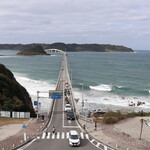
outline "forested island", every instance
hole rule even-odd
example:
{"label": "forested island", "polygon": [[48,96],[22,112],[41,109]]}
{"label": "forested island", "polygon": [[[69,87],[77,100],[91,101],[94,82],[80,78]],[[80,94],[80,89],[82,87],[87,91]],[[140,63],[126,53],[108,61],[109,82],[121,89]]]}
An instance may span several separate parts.
{"label": "forested island", "polygon": [[35,55],[51,55],[46,53],[41,45],[34,45],[30,48],[25,50],[23,50],[16,54],[19,55],[26,55],[30,56]]}
{"label": "forested island", "polygon": [[115,45],[105,44],[74,44],[76,43],[72,44],[58,43],[47,44],[41,43],[35,43],[31,44],[0,44],[0,49],[5,50],[19,50],[19,51],[31,49],[33,47],[37,45],[41,45],[43,49],[58,49],[68,52],[132,52],[134,51],[130,48],[128,48],[124,46]]}

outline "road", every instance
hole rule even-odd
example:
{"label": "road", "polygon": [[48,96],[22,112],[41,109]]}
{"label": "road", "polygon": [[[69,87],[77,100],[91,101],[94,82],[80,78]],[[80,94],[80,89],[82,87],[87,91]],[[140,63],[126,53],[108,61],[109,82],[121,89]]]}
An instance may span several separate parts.
{"label": "road", "polygon": [[[96,150],[100,149],[91,143],[91,139],[92,140],[88,134],[83,132],[80,128],[77,121],[75,120],[71,121],[66,119],[66,114],[64,111],[64,106],[65,102],[64,97],[64,90],[66,89],[70,89],[70,86],[65,86],[65,83],[71,84],[69,78],[68,79],[68,74],[67,61],[66,54],[64,54],[62,61],[60,73],[58,80],[58,84],[57,85],[56,90],[63,91],[63,95],[62,99],[56,100],[54,100],[54,105],[52,115],[49,123],[47,127],[48,128],[44,130],[43,133],[29,143],[23,147],[18,150],[72,150],[76,149],[81,150]],[[81,138],[81,145],[78,147],[73,147],[69,146],[68,139],[68,134],[70,130],[74,129],[76,129],[79,134]],[[52,135],[52,131],[54,125],[56,129],[56,133]],[[74,91],[70,91],[71,93]],[[47,135],[46,133],[47,131]]]}

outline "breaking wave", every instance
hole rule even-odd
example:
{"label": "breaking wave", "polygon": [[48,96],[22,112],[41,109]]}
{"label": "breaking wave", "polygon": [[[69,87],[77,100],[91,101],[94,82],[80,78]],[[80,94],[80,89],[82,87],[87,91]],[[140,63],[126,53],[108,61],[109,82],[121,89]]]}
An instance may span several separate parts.
{"label": "breaking wave", "polygon": [[113,87],[111,85],[101,84],[98,86],[90,86],[90,89],[101,91],[108,91],[109,92],[110,90],[111,92]]}

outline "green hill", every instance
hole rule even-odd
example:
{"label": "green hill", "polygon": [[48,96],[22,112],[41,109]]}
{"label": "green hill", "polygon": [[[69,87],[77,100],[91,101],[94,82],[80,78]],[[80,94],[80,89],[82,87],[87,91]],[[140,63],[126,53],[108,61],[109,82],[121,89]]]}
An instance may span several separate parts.
{"label": "green hill", "polygon": [[42,46],[40,45],[33,45],[31,48],[24,50],[18,53],[18,55],[48,55],[44,50]]}
{"label": "green hill", "polygon": [[0,64],[0,110],[11,111],[29,112],[31,112],[30,113],[32,117],[35,116],[34,110],[33,108],[31,99],[28,93],[25,88],[18,83],[14,77],[14,76],[11,72],[11,71],[7,69],[4,65]]}
{"label": "green hill", "polygon": [[[28,53],[28,51],[32,51],[32,48],[37,45],[41,45],[43,49],[52,49],[50,48],[58,49],[68,52],[84,52],[88,51],[93,52],[132,52],[134,51],[130,48],[128,48],[124,46],[117,45],[103,44],[78,44],[74,43],[72,44],[68,44],[57,42],[59,43],[45,44],[44,43],[38,44],[35,43],[31,44],[0,44],[0,49],[13,50],[18,50],[22,51],[25,50],[25,52],[24,54]],[[34,52],[34,49],[33,50]]]}

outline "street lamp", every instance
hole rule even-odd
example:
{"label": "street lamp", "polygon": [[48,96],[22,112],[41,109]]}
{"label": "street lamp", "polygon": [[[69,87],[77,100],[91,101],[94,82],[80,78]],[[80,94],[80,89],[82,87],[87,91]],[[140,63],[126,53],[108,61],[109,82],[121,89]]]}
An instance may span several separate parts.
{"label": "street lamp", "polygon": [[142,133],[143,127],[144,122],[147,126],[150,126],[150,120],[141,119],[140,121],[141,123],[141,127],[139,140],[141,140]]}
{"label": "street lamp", "polygon": [[37,120],[38,122],[39,110],[39,93],[41,92],[37,91]]}
{"label": "street lamp", "polygon": [[85,117],[85,123],[87,126],[87,118],[86,114],[87,108],[87,99],[83,100],[86,102],[85,113],[84,111]]}
{"label": "street lamp", "polygon": [[70,73],[71,79],[71,85],[72,83],[72,69],[70,69]]}
{"label": "street lamp", "polygon": [[82,87],[82,116],[83,114],[83,109],[84,105],[83,96],[83,88],[84,84],[83,83],[79,83]]}

